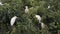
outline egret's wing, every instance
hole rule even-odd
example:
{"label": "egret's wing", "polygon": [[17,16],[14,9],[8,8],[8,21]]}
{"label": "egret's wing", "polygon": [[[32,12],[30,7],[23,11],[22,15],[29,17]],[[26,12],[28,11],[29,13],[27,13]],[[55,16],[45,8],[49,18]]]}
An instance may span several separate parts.
{"label": "egret's wing", "polygon": [[10,22],[11,24],[11,26],[15,23],[16,17],[13,17]]}
{"label": "egret's wing", "polygon": [[36,15],[36,18],[40,21],[41,21],[41,17],[38,15]]}
{"label": "egret's wing", "polygon": [[28,13],[29,10],[27,9],[25,9],[25,13]]}

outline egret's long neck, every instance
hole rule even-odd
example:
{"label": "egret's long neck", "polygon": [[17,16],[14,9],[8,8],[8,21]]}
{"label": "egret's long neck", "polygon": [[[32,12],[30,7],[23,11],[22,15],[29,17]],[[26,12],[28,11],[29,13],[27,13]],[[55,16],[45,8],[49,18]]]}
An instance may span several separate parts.
{"label": "egret's long neck", "polygon": [[27,5],[25,8],[28,9]]}
{"label": "egret's long neck", "polygon": [[39,22],[40,23],[41,23],[40,19]]}

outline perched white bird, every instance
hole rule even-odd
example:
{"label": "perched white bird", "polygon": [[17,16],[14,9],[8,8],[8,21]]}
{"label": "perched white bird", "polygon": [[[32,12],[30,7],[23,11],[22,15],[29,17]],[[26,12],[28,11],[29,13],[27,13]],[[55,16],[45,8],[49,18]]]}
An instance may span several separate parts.
{"label": "perched white bird", "polygon": [[39,23],[40,23],[42,28],[46,27],[45,26],[44,23],[41,22],[41,17],[39,15],[35,15],[35,16],[37,19],[38,21],[39,19]]}
{"label": "perched white bird", "polygon": [[17,17],[18,16],[13,16],[15,17],[12,17],[10,22],[11,26],[13,26]]}
{"label": "perched white bird", "polygon": [[29,13],[29,11],[28,6],[25,6],[25,13]]}
{"label": "perched white bird", "polygon": [[41,17],[39,15],[35,15],[35,16],[37,19],[37,21],[38,19],[40,24],[41,22]]}
{"label": "perched white bird", "polygon": [[49,10],[50,6],[50,4],[48,7]]}
{"label": "perched white bird", "polygon": [[0,5],[3,5],[5,5],[1,3],[3,2],[0,2]]}

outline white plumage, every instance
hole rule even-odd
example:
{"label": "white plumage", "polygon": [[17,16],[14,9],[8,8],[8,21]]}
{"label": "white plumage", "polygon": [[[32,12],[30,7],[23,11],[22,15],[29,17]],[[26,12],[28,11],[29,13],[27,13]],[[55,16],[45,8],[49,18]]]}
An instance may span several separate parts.
{"label": "white plumage", "polygon": [[1,1],[0,4],[1,5],[3,5]]}
{"label": "white plumage", "polygon": [[50,4],[48,7],[49,10],[50,6]]}
{"label": "white plumage", "polygon": [[41,23],[41,27],[44,28],[45,27],[44,23]]}
{"label": "white plumage", "polygon": [[40,24],[41,20],[41,17],[39,15],[35,15],[35,16],[37,19],[37,21],[38,19]]}
{"label": "white plumage", "polygon": [[25,6],[25,13],[29,13],[29,11],[28,6]]}
{"label": "white plumage", "polygon": [[35,16],[37,19],[38,21],[39,19],[39,23],[41,23],[41,27],[44,28],[45,27],[44,23],[41,22],[41,18],[39,15],[35,15]]}
{"label": "white plumage", "polygon": [[12,17],[10,22],[11,26],[13,26],[17,17],[18,16],[13,16],[15,17]]}

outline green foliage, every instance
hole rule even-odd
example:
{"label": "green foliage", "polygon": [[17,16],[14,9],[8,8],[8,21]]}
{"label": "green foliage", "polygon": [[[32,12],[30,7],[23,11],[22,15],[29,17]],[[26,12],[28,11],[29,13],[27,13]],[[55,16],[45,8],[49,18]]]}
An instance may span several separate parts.
{"label": "green foliage", "polygon": [[[14,25],[13,29],[12,27],[12,32],[10,33],[15,34],[40,34],[41,31],[41,34],[56,34],[60,34],[60,30],[59,32],[60,26],[60,0],[1,0],[4,5],[2,6],[0,6],[0,32],[1,30],[0,34],[9,34],[9,33],[11,29],[9,28],[11,28],[10,23],[10,19],[14,16],[18,16],[19,17],[16,22],[17,25]],[[45,28],[40,30],[41,29],[38,29],[42,27],[38,26],[38,21],[35,16],[36,14],[40,15],[42,18],[41,22],[42,21],[45,25]],[[25,14],[24,10],[26,5],[29,7],[29,14]],[[50,7],[48,10],[48,6],[50,5]],[[57,32],[58,32],[59,33],[57,33]]]}

